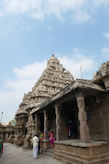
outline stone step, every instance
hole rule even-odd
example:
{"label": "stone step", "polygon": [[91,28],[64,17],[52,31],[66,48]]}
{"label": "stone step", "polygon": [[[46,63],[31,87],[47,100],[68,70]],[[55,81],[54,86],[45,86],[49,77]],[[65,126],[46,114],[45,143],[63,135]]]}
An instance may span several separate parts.
{"label": "stone step", "polygon": [[[57,150],[57,152],[55,149],[54,153],[54,157],[59,160],[62,160],[68,164],[104,164],[108,162],[109,162],[109,155],[107,154],[102,157],[103,156],[98,156],[92,160],[92,158],[89,158],[89,160],[86,156],[86,158],[79,156],[75,154],[69,153],[71,152],[66,152]],[[101,163],[100,161],[101,159]]]}
{"label": "stone step", "polygon": [[79,155],[71,152],[59,150],[58,149],[54,149],[54,154],[55,152],[60,153],[64,155],[67,155],[72,157],[81,158],[84,160],[86,160],[86,159],[90,161],[90,159],[91,161],[93,157],[93,160],[97,160],[98,158],[102,158],[100,159],[104,158],[102,159],[109,157],[109,153],[105,153],[100,155],[95,155],[91,156],[87,157],[89,156]]}
{"label": "stone step", "polygon": [[67,164],[89,164],[84,162],[86,161],[84,161],[82,163],[81,159],[74,157],[66,155],[62,153],[55,152],[54,155],[55,158],[58,159],[62,160]]}
{"label": "stone step", "polygon": [[[66,151],[59,150],[57,149],[58,150],[55,149],[54,151],[54,155],[56,153],[61,154],[72,157],[79,158],[80,158],[80,155],[70,152]],[[87,158],[86,156],[85,160]],[[82,157],[84,160],[83,156]]]}

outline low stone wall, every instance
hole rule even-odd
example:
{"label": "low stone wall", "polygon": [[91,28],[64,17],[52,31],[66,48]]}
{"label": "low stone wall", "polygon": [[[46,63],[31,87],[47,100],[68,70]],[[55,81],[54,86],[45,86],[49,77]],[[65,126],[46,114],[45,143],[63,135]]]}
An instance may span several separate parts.
{"label": "low stone wall", "polygon": [[65,164],[105,164],[109,163],[109,143],[103,142],[95,142],[88,144],[86,144],[78,142],[74,142],[74,143],[70,141],[68,142],[63,141],[65,142],[59,141],[61,142],[56,142],[55,145],[54,152],[54,156],[55,158],[63,161],[67,163]]}

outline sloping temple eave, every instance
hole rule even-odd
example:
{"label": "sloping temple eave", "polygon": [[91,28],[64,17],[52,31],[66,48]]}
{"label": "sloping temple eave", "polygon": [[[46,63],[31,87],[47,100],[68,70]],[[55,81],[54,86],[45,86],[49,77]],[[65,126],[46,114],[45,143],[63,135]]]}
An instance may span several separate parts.
{"label": "sloping temple eave", "polygon": [[59,99],[71,92],[73,92],[71,93],[75,95],[77,90],[78,89],[84,89],[84,92],[88,90],[94,91],[97,92],[101,92],[106,93],[106,90],[102,87],[96,84],[95,84],[90,80],[76,79],[67,86],[60,91],[53,95],[45,101],[38,106],[34,108],[33,109],[30,114],[33,114],[43,108],[44,108],[51,103],[52,103],[58,99]]}

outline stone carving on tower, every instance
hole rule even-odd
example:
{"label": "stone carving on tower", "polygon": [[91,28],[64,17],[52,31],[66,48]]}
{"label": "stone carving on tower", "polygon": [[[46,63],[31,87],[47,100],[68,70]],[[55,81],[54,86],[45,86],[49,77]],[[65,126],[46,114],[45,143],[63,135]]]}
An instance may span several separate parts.
{"label": "stone carving on tower", "polygon": [[94,83],[101,84],[102,85],[103,83],[105,87],[108,92],[109,92],[109,61],[107,62],[102,64],[99,68],[99,69],[95,74],[92,80]]}

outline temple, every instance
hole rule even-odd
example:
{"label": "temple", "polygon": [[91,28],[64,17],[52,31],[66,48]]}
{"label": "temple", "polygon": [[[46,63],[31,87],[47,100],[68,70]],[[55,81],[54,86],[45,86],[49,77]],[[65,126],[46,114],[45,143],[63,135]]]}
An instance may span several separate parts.
{"label": "temple", "polygon": [[[38,116],[34,115],[33,115],[30,113],[37,110],[35,109],[53,95],[55,94],[63,88],[64,88],[74,80],[73,76],[62,66],[57,58],[53,54],[51,58],[48,60],[47,67],[43,72],[41,76],[32,89],[32,91],[24,95],[23,101],[22,102],[19,106],[19,108],[17,112],[16,113],[16,119],[17,121],[15,135],[15,143],[19,145],[23,145],[23,148],[27,148],[31,147],[31,143],[30,140],[33,134],[43,132],[44,130],[44,114],[43,112],[39,112]],[[48,128],[52,128],[52,126]],[[49,123],[52,124],[52,123],[53,122]],[[20,140],[19,141],[19,142],[16,141]]]}
{"label": "temple", "polygon": [[[11,126],[11,132],[7,131],[3,132],[3,126],[0,130],[1,137],[5,137],[3,139],[9,142],[14,143],[19,146],[21,146],[25,149],[31,148],[31,139],[34,134],[44,133],[43,148],[43,152],[46,152],[50,150],[48,136],[48,132],[52,129],[55,135],[56,140],[55,145],[52,151],[52,155],[56,158],[64,161],[68,164],[102,164],[109,163],[109,62],[103,63],[99,69],[95,74],[92,80],[88,80],[78,79],[74,80],[73,76],[62,66],[57,58],[53,54],[51,58],[48,60],[47,67],[43,72],[41,76],[32,89],[32,91],[24,95],[22,102],[19,106],[15,116],[16,120],[16,125],[13,131]],[[5,133],[6,137],[3,135]]]}

